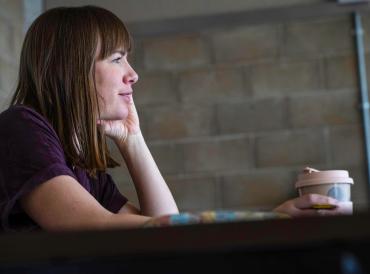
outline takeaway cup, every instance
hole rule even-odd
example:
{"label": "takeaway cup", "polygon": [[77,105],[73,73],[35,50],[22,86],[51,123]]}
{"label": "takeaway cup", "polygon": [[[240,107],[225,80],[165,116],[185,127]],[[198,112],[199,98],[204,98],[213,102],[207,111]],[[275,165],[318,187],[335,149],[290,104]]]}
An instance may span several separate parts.
{"label": "takeaway cup", "polygon": [[312,194],[319,194],[332,197],[342,202],[351,202],[351,185],[353,185],[353,179],[349,177],[348,171],[344,170],[327,170],[321,171],[311,168],[306,168],[298,175],[298,179],[295,186],[300,196],[311,193]]}

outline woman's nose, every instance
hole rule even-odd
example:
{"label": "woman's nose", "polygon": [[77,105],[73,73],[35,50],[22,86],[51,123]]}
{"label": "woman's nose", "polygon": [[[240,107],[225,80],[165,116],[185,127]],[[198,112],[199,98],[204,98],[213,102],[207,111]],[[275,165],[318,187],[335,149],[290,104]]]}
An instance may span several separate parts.
{"label": "woman's nose", "polygon": [[129,71],[125,74],[123,81],[124,79],[125,84],[129,84],[133,85],[134,84],[138,81],[139,77],[138,75],[132,67],[129,67]]}

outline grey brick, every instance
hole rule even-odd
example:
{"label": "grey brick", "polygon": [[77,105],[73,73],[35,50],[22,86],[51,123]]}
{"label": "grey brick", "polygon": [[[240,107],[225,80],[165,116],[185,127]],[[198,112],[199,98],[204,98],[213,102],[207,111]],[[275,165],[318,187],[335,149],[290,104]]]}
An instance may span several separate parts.
{"label": "grey brick", "polygon": [[183,173],[184,168],[183,159],[183,146],[176,144],[150,144],[149,147],[152,154],[155,160],[160,171],[165,175],[172,174],[176,174]]}
{"label": "grey brick", "polygon": [[200,36],[196,35],[181,35],[183,36],[170,37],[166,37],[147,39],[143,41],[144,59],[144,65],[146,69],[151,70],[165,69],[168,70],[190,68],[209,64],[210,60],[208,51]]}
{"label": "grey brick", "polygon": [[340,57],[332,58],[328,58],[326,61],[326,79],[329,90],[330,89],[355,88],[357,85],[357,72],[355,56],[349,56]]}
{"label": "grey brick", "polygon": [[[123,160],[120,162],[121,166],[113,168],[108,168],[106,173],[110,174],[117,187],[121,193],[137,206],[139,206],[138,199],[134,185],[132,179],[128,170]],[[114,159],[117,160],[117,158]]]}
{"label": "grey brick", "polygon": [[329,140],[331,155],[332,160],[334,165],[338,166],[339,165],[343,166],[348,165],[361,165],[365,164],[365,153],[363,131],[361,126],[348,126],[344,127],[331,128],[329,131]]}
{"label": "grey brick", "polygon": [[359,123],[360,119],[360,114],[358,106],[358,95],[353,91],[348,92],[334,92],[320,93],[295,97],[290,99],[289,107],[291,123],[293,127],[305,127],[329,125],[338,125]]}
{"label": "grey brick", "polygon": [[6,109],[7,109],[10,103],[11,99],[11,98],[13,94],[11,93],[6,92],[0,89],[0,112],[1,112]]}
{"label": "grey brick", "polygon": [[0,77],[0,89],[4,91],[8,94],[13,94],[15,90],[17,83],[18,72],[16,67],[15,66],[4,61],[0,58],[0,72],[1,70]]}
{"label": "grey brick", "polygon": [[231,62],[254,61],[265,59],[276,59],[279,53],[280,39],[280,34],[281,28],[277,25],[260,25],[262,26],[242,27],[221,31],[212,35],[211,40],[213,45],[216,62]]}
{"label": "grey brick", "polygon": [[316,90],[321,88],[320,79],[320,73],[319,64],[315,62],[306,62],[304,63],[269,63],[255,66],[252,72],[251,78],[254,94],[257,96],[269,96],[279,94],[293,93],[311,90]]}
{"label": "grey brick", "polygon": [[1,2],[0,17],[2,17],[6,20],[24,21],[23,20],[23,1],[21,0],[2,0]]}
{"label": "grey brick", "polygon": [[166,179],[167,182],[170,189],[179,208],[180,212],[187,212],[185,211],[195,212],[213,209],[217,206],[216,196],[216,192],[217,184],[215,178],[192,178],[190,179]]}
{"label": "grey brick", "polygon": [[144,74],[140,74],[140,79],[134,87],[134,91],[135,99],[136,104],[169,104],[177,102],[177,96],[175,91],[173,87],[171,76],[169,73],[158,73],[146,74],[142,73]]}
{"label": "grey brick", "polygon": [[[142,43],[142,39],[138,38],[139,37],[134,37],[132,40],[131,51],[128,55],[127,57],[128,61],[135,71],[139,72],[143,70],[144,70],[143,59],[144,55],[143,52]],[[139,73],[139,76],[141,76],[141,73]]]}
{"label": "grey brick", "polygon": [[120,185],[120,190],[123,195],[132,203],[139,209],[140,209],[140,205],[136,190],[135,189],[134,185],[131,185],[125,184],[121,186]]}
{"label": "grey brick", "polygon": [[277,170],[269,171],[263,171],[257,170],[244,175],[226,176],[223,179],[221,191],[223,198],[223,202],[222,206],[225,208],[242,208],[249,209],[270,210],[289,199],[297,196],[297,193],[294,187],[294,182],[290,171],[281,171]]}
{"label": "grey brick", "polygon": [[122,156],[118,148],[112,140],[108,137],[107,140],[107,144],[111,155],[114,160],[121,164],[124,164],[124,161]]}
{"label": "grey brick", "polygon": [[113,168],[109,168],[107,169],[107,173],[111,175],[115,182],[119,185],[124,184],[128,184],[132,183],[132,179],[128,170],[128,169],[123,161],[121,164],[121,166]]}
{"label": "grey brick", "polygon": [[12,32],[13,34],[13,28],[10,22],[4,20],[4,19],[0,18],[0,57],[8,62],[15,58],[13,50],[13,37]]}
{"label": "grey brick", "polygon": [[351,28],[351,23],[348,17],[342,17],[340,18],[320,19],[315,21],[309,20],[304,20],[294,23],[290,23],[286,25],[286,37],[285,46],[283,51],[285,56],[289,58],[297,58],[301,59],[312,58],[335,55],[352,52],[353,48],[353,40]]}
{"label": "grey brick", "polygon": [[202,102],[206,103],[219,102],[236,101],[248,97],[247,92],[243,90],[243,76],[242,71],[234,69],[222,69],[208,70],[201,69],[203,70],[195,70],[184,72],[179,75],[179,89],[183,102]]}
{"label": "grey brick", "polygon": [[217,118],[219,125],[220,133],[223,134],[234,133],[251,132],[265,130],[281,129],[287,126],[286,123],[286,100],[279,98],[274,98],[270,99],[264,99],[235,103],[217,105]]}
{"label": "grey brick", "polygon": [[300,165],[311,166],[317,165],[325,162],[325,154],[323,146],[323,142],[324,138],[322,133],[318,131],[307,130],[305,131],[296,131],[272,133],[269,135],[256,136],[256,157],[257,167],[290,166]]}
{"label": "grey brick", "polygon": [[252,148],[248,139],[244,138],[236,138],[227,140],[212,139],[191,143],[184,144],[185,172],[208,172],[212,171],[217,172],[223,172],[233,170],[246,170],[254,164],[251,161]]}
{"label": "grey brick", "polygon": [[143,109],[144,116],[142,116],[143,123],[146,130],[146,136],[150,139],[172,139],[207,135],[211,135],[215,133],[214,108],[207,106],[195,106],[197,105],[189,106],[179,105],[175,106],[149,107]]}
{"label": "grey brick", "polygon": [[23,44],[24,36],[25,35],[20,27],[16,28],[15,28],[13,32],[13,44],[14,48],[13,49],[13,53],[15,58],[9,61],[18,69],[21,52]]}

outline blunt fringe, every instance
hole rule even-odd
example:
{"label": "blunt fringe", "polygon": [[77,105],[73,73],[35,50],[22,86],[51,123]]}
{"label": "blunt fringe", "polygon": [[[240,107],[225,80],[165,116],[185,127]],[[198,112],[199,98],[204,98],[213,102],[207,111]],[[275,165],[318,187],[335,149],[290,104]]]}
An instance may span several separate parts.
{"label": "blunt fringe", "polygon": [[48,10],[37,18],[32,24],[26,34],[21,53],[18,82],[15,92],[10,105],[22,104],[31,107],[48,119],[56,132],[62,144],[67,162],[71,165],[85,169],[92,176],[96,176],[97,171],[104,171],[109,167],[114,167],[120,165],[110,156],[105,135],[99,131],[96,121],[100,116],[98,101],[98,94],[96,90],[94,75],[96,61],[106,58],[116,50],[122,47],[128,53],[131,49],[131,38],[125,26],[119,18],[109,11],[99,7],[91,6],[82,7],[61,7]]}

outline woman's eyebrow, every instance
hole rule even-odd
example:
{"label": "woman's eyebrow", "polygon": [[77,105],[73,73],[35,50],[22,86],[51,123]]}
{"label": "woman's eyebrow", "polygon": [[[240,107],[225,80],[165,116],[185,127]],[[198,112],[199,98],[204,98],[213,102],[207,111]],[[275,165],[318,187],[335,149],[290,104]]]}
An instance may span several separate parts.
{"label": "woman's eyebrow", "polygon": [[114,50],[112,54],[114,54],[118,53],[124,56],[125,54],[126,56],[127,52],[123,50],[115,50],[115,52]]}

